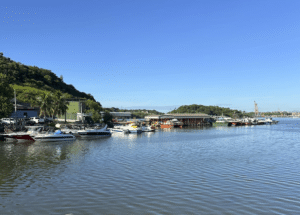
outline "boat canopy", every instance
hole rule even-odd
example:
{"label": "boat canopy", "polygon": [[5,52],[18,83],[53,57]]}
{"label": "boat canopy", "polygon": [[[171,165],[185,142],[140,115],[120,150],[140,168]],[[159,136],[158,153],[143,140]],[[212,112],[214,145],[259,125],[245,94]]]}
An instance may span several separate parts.
{"label": "boat canopy", "polygon": [[54,134],[62,134],[61,130],[57,130]]}

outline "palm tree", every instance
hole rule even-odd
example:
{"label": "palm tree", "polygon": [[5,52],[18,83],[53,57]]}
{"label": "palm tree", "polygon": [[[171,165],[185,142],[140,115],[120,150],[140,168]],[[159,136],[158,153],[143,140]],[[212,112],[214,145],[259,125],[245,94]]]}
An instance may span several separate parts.
{"label": "palm tree", "polygon": [[47,115],[49,116],[51,112],[51,109],[53,105],[53,95],[50,93],[43,93],[38,97],[37,98],[37,104],[40,108],[40,116],[47,116]]}
{"label": "palm tree", "polygon": [[60,91],[56,91],[54,94],[53,99],[53,104],[51,109],[52,117],[54,118],[55,115],[61,115],[65,114],[68,108],[69,103],[70,102],[66,101],[66,96],[61,93]]}

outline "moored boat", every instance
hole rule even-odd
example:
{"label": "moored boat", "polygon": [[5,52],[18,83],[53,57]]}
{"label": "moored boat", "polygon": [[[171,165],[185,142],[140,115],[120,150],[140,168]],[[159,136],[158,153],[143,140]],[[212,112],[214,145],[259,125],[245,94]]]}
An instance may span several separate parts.
{"label": "moored boat", "polygon": [[156,130],[153,128],[149,125],[150,126],[143,126],[142,129],[143,132],[152,132]]}
{"label": "moored boat", "polygon": [[271,117],[267,117],[264,121],[265,121],[265,124],[276,124],[279,122],[275,120],[274,121]]}
{"label": "moored boat", "polygon": [[42,134],[34,136],[33,139],[37,141],[55,141],[68,141],[75,140],[76,138],[74,135],[70,134],[65,134],[59,130],[53,133],[52,132],[50,133]]}
{"label": "moored boat", "polygon": [[3,135],[7,141],[23,141],[21,140],[28,141],[34,141],[33,137],[39,134],[43,131],[44,127],[45,126],[28,126],[27,129],[27,131],[19,132],[14,132],[6,134]]}
{"label": "moored boat", "polygon": [[89,137],[106,136],[111,136],[111,131],[107,129],[107,124],[104,128],[98,129],[98,128],[82,130],[79,130],[78,133],[80,136],[81,137]]}
{"label": "moored boat", "polygon": [[218,117],[212,124],[214,127],[219,126],[231,126],[231,123],[226,120],[223,118]]}
{"label": "moored boat", "polygon": [[183,124],[182,122],[177,119],[171,119],[173,120],[169,120],[165,122],[163,122],[160,124],[160,128],[177,128],[175,127],[179,128],[182,128]]}
{"label": "moored boat", "polygon": [[121,128],[125,131],[124,132],[132,133],[136,133],[138,134],[142,133],[142,129],[139,127],[138,126],[129,124],[129,125],[124,126]]}

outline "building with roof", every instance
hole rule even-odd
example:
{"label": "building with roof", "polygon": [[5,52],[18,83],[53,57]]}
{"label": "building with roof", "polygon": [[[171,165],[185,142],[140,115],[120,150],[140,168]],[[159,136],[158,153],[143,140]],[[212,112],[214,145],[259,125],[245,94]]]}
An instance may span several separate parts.
{"label": "building with roof", "polygon": [[86,110],[86,106],[85,101],[87,99],[79,99],[74,98],[70,99],[67,99],[68,103],[69,101],[68,108],[66,111],[65,115],[58,116],[58,120],[60,121],[64,121],[65,120],[71,122],[80,121],[84,120],[84,116],[85,117],[88,115],[84,114]]}
{"label": "building with roof", "polygon": [[165,123],[168,121],[176,119],[180,122],[182,122],[183,126],[193,126],[206,125],[210,122],[212,118],[208,115],[203,113],[189,114],[191,113],[184,113],[180,114],[173,114],[157,115],[153,115],[145,116],[145,120],[151,124],[161,123]]}
{"label": "building with roof", "polygon": [[12,102],[14,107],[14,111],[12,113],[9,117],[12,118],[24,118],[37,117],[39,114],[39,110],[41,110],[37,107],[31,107],[29,103],[24,103],[17,101],[16,102],[16,112],[15,109],[15,100],[13,99],[10,101]]}

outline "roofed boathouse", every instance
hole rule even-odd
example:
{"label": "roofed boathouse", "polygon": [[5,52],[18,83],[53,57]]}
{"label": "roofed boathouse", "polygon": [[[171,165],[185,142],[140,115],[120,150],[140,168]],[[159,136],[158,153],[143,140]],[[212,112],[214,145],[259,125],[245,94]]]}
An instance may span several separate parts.
{"label": "roofed boathouse", "polygon": [[173,114],[157,115],[153,115],[145,116],[145,120],[151,124],[159,123],[159,122],[163,124],[166,123],[171,120],[176,119],[184,124],[182,125],[185,126],[195,126],[208,125],[211,118],[209,115],[201,113],[192,114],[186,113],[182,114]]}

